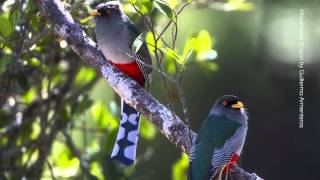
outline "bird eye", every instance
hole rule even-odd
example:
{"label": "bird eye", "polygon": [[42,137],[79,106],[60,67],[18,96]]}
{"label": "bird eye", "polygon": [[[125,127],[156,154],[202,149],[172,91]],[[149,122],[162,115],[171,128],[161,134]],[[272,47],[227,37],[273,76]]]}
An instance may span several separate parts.
{"label": "bird eye", "polygon": [[225,100],[221,103],[225,106],[228,104],[226,100]]}

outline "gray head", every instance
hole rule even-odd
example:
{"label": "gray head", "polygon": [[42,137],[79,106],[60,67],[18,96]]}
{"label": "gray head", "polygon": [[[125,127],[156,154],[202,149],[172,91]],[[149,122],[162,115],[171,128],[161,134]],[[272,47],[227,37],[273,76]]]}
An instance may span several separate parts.
{"label": "gray head", "polygon": [[236,96],[232,95],[225,95],[220,97],[216,100],[216,101],[211,111],[211,113],[212,113],[219,116],[224,116],[228,118],[238,122],[242,124],[247,124],[247,114],[245,108],[244,110],[244,105],[242,101]]}
{"label": "gray head", "polygon": [[94,7],[92,11],[91,10],[90,15],[95,17],[95,19],[99,19],[102,18],[106,19],[113,18],[121,18],[122,14],[122,8],[121,4],[117,1],[107,1],[109,2],[102,3]]}

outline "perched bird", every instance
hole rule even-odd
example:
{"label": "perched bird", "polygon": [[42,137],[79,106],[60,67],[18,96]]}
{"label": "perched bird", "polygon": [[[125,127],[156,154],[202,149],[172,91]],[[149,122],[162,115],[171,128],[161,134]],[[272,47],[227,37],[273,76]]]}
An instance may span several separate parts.
{"label": "perched bird", "polygon": [[214,179],[219,176],[220,172],[226,171],[236,163],[241,153],[245,140],[248,127],[247,119],[248,119],[243,103],[236,96],[230,95],[226,95],[219,98],[214,105],[205,121],[202,123],[197,137],[190,152],[189,161],[188,180],[209,180]]}
{"label": "perched bird", "polygon": [[[110,61],[117,68],[128,75],[135,80],[142,86],[149,86],[151,70],[149,65],[151,65],[151,59],[145,42],[136,54],[132,50],[132,45],[135,39],[139,36],[140,32],[131,22],[122,10],[121,4],[117,1],[110,1],[108,2],[102,3],[96,6],[90,13],[94,17],[95,25],[96,23],[95,30],[96,38],[99,46],[106,59]],[[112,159],[118,160],[125,165],[130,165],[134,163],[136,153],[137,143],[139,135],[140,113],[130,106],[121,99],[121,119],[115,144],[111,156]]]}

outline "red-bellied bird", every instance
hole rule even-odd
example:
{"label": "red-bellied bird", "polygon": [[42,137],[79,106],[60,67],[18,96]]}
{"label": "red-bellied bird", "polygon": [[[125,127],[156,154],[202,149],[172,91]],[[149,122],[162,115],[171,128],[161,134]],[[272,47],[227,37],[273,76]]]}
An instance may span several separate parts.
{"label": "red-bellied bird", "polygon": [[231,95],[226,95],[219,98],[215,103],[208,116],[202,124],[201,127],[190,152],[189,161],[188,180],[210,180],[220,176],[220,172],[227,172],[238,160],[244,145],[245,140],[248,127],[248,119],[246,111],[243,104],[238,97]]}
{"label": "red-bellied bird", "polygon": [[[90,14],[94,17],[96,38],[99,46],[106,59],[112,63],[116,67],[120,70],[125,73],[136,81],[142,86],[149,84],[151,79],[150,75],[151,73],[151,59],[145,42],[136,53],[132,51],[132,45],[136,38],[139,36],[140,32],[123,12],[121,4],[117,1],[110,1],[108,2],[102,3],[94,7]],[[119,161],[125,165],[130,165],[134,163],[136,153],[137,143],[139,135],[140,113],[130,106],[121,99],[121,119],[115,144],[111,156],[111,158]]]}

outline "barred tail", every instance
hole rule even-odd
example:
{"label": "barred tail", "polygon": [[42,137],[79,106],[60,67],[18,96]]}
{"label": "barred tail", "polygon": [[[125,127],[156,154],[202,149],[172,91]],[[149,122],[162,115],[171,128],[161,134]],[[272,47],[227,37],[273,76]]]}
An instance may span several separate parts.
{"label": "barred tail", "polygon": [[140,113],[138,112],[133,108],[127,104],[121,99],[121,118],[117,136],[116,140],[111,156],[112,159],[117,160],[124,164],[125,165],[129,165],[133,164],[135,159],[137,146],[138,136],[139,138],[140,117]]}

